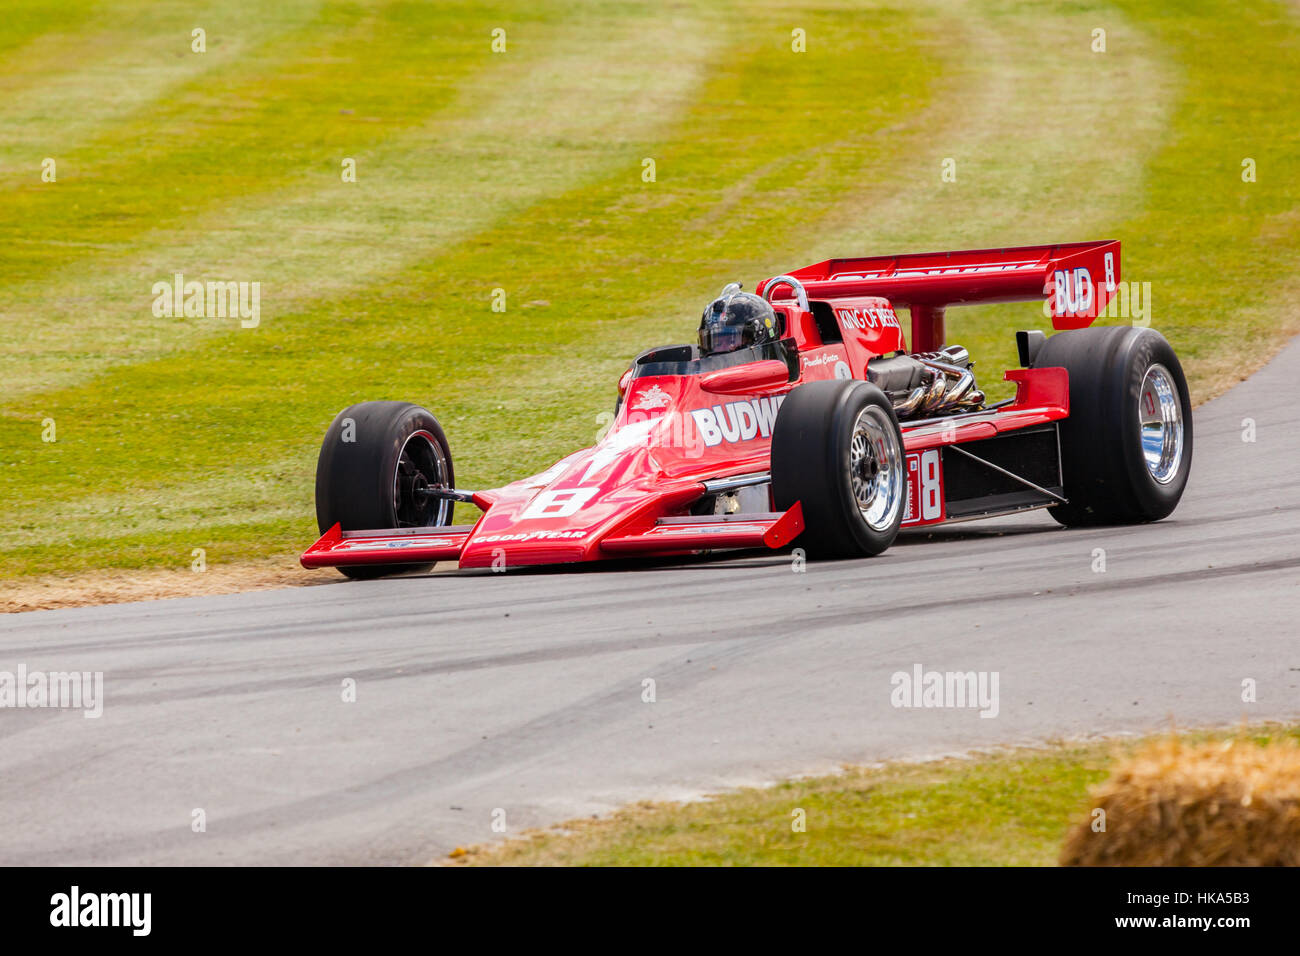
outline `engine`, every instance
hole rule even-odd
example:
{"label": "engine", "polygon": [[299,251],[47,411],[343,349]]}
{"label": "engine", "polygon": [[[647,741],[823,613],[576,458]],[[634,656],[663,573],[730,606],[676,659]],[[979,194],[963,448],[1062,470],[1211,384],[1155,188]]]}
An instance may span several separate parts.
{"label": "engine", "polygon": [[977,388],[968,349],[955,345],[945,347],[937,351],[873,359],[868,364],[868,379],[888,395],[900,420],[936,416],[981,408],[985,400],[985,394]]}

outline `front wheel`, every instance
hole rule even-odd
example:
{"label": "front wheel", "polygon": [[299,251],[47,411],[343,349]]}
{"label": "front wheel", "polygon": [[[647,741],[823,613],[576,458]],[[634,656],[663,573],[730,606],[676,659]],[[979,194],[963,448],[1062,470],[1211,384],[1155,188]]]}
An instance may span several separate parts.
{"label": "front wheel", "polygon": [[1155,330],[1118,326],[1065,331],[1049,337],[1034,360],[1035,367],[1064,367],[1069,373],[1070,415],[1060,423],[1061,459],[1067,503],[1049,509],[1055,520],[1070,527],[1157,521],[1169,515],[1179,503],[1188,479],[1193,451],[1193,427],[1190,396],[1180,363],[1168,341]]}
{"label": "front wheel", "polygon": [[891,402],[878,387],[862,381],[832,380],[807,383],[792,390],[782,404],[773,430],[771,452],[772,492],[776,508],[784,511],[800,501],[805,524],[802,542],[808,553],[823,557],[856,557],[878,555],[894,542],[904,516],[907,492],[903,439]]}
{"label": "front wheel", "polygon": [[[452,522],[453,502],[426,494],[429,488],[455,486],[452,459],[443,428],[428,410],[407,402],[374,401],[356,404],[339,413],[325,435],[318,460],[315,489],[316,513],[321,534],[338,522],[344,531],[447,526]],[[341,572],[352,578],[372,578],[397,572],[427,569],[430,565],[395,564],[340,567]]]}

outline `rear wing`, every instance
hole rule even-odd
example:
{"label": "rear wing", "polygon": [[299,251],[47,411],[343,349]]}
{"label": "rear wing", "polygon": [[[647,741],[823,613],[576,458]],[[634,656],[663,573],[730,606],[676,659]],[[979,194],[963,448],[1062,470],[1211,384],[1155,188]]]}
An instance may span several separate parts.
{"label": "rear wing", "polygon": [[[894,307],[908,306],[912,314],[912,350],[925,352],[944,345],[944,310],[948,305],[1047,300],[1056,330],[1088,327],[1113,297],[1120,278],[1120,243],[1117,239],[1039,246],[834,259],[817,263],[787,274],[801,283],[809,299],[831,300],[854,296],[878,296],[888,299]],[[794,290],[784,285],[774,291],[773,299],[795,297]],[[758,285],[759,295],[772,280],[768,279]]]}

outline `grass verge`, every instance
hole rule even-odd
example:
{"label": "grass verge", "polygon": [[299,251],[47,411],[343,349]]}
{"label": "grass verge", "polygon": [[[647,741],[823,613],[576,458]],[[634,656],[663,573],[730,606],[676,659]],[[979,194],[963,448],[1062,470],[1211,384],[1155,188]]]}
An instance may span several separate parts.
{"label": "grass verge", "polygon": [[[1039,748],[925,762],[851,768],[832,776],[788,780],[766,788],[750,788],[687,804],[642,803],[618,811],[608,818],[570,821],[499,844],[483,845],[454,851],[452,861],[475,865],[705,866],[728,865],[775,866],[1055,866],[1067,828],[1089,814],[1088,790],[1105,780],[1114,764],[1136,751],[1147,739],[1127,738],[1088,743],[1058,742]],[[1264,725],[1229,731],[1195,731],[1178,735],[1189,742],[1237,737],[1262,744],[1277,739],[1300,740],[1300,725]],[[803,812],[804,832],[794,829],[799,810]]]}

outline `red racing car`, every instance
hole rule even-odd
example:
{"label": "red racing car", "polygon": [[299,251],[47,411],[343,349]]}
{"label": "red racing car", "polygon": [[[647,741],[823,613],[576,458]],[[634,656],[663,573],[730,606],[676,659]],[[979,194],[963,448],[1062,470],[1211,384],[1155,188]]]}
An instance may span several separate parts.
{"label": "red racing car", "polygon": [[[1168,342],[1156,331],[1131,325],[1088,328],[1119,292],[1119,241],[1045,246],[830,260],[761,282],[755,295],[730,284],[703,312],[698,343],[654,348],[638,354],[619,381],[616,420],[595,446],[576,452],[541,473],[492,490],[457,489],[446,435],[431,412],[410,403],[375,401],[350,406],[336,417],[321,446],[314,493],[321,537],[300,558],[305,567],[335,566],[351,577],[372,577],[455,559],[461,568],[512,567],[733,549],[801,547],[815,557],[873,556],[887,550],[900,529],[1046,508],[1064,526],[1129,523],[1162,519],[1175,509],[1188,479],[1193,437],[1190,399],[1181,366]],[[946,344],[944,320],[948,305],[1045,300],[1056,334],[1017,332],[1020,367],[1003,374],[1016,385],[1016,397],[990,405],[977,384],[966,349]],[[473,525],[451,523],[458,501],[482,511]],[[910,350],[896,310],[910,309]]]}

